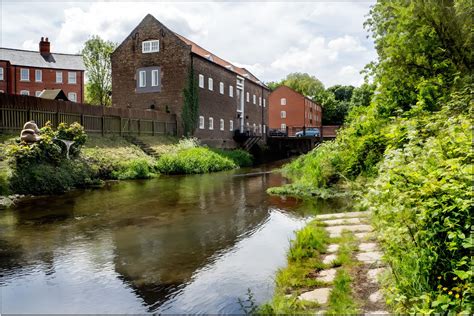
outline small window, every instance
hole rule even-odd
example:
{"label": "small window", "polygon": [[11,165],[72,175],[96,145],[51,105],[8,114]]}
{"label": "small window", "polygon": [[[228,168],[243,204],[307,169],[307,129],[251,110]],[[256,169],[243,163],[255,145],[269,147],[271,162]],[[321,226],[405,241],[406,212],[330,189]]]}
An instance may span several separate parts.
{"label": "small window", "polygon": [[139,71],[139,87],[146,87],[146,71],[145,71],[141,70],[143,71]]}
{"label": "small window", "polygon": [[156,70],[152,70],[151,74],[152,76],[152,80],[151,85],[155,87],[159,85],[159,71],[155,69]]}
{"label": "small window", "polygon": [[30,94],[28,90],[21,90],[20,93],[20,95],[24,95],[29,96],[29,94]]}
{"label": "small window", "polygon": [[213,80],[212,78],[208,78],[208,89],[211,91],[213,91]]}
{"label": "small window", "polygon": [[263,98],[259,97],[259,106],[262,106],[262,99]]}
{"label": "small window", "polygon": [[281,111],[281,118],[286,118],[286,111]]}
{"label": "small window", "polygon": [[4,90],[0,90],[0,93],[4,93]]}
{"label": "small window", "polygon": [[69,92],[71,93],[68,93],[68,99],[73,102],[77,102],[77,94],[73,92]]}
{"label": "small window", "polygon": [[262,126],[263,125],[259,124],[259,132],[261,135],[262,131]]}
{"label": "small window", "polygon": [[256,104],[256,96],[254,93],[253,98],[253,104]]}
{"label": "small window", "polygon": [[287,103],[287,102],[286,98],[281,98],[281,105],[286,105]]}
{"label": "small window", "polygon": [[230,120],[229,123],[229,129],[232,133],[233,129],[233,120]]}
{"label": "small window", "polygon": [[204,76],[201,74],[199,74],[199,86],[200,88],[204,88]]}
{"label": "small window", "polygon": [[199,127],[200,129],[204,129],[205,127],[205,123],[204,116],[199,116]]}
{"label": "small window", "polygon": [[213,119],[211,116],[209,119],[209,130],[213,130]]}
{"label": "small window", "polygon": [[159,40],[151,40],[149,41],[143,41],[142,44],[142,53],[148,53],[159,52]]}
{"label": "small window", "polygon": [[35,94],[36,97],[39,97],[42,91],[36,91]]}
{"label": "small window", "polygon": [[263,107],[266,107],[266,99],[263,99]]}
{"label": "small window", "polygon": [[225,127],[224,119],[220,119],[220,130],[223,131],[224,131]]}
{"label": "small window", "polygon": [[71,84],[76,84],[77,82],[76,72],[68,72],[68,83]]}
{"label": "small window", "polygon": [[253,132],[256,133],[257,131],[257,127],[255,123],[253,123]]}
{"label": "small window", "polygon": [[23,68],[21,68],[20,71],[20,81],[29,81],[29,69]]}
{"label": "small window", "polygon": [[248,91],[246,94],[246,102],[250,102],[250,95]]}
{"label": "small window", "polygon": [[61,83],[63,82],[62,75],[62,71],[57,71],[56,74],[56,83]]}
{"label": "small window", "polygon": [[0,67],[0,80],[4,80],[4,71],[3,67]]}
{"label": "small window", "polygon": [[222,82],[220,82],[219,87],[220,94],[224,94],[224,83]]}
{"label": "small window", "polygon": [[42,80],[42,70],[38,69],[36,70],[35,71],[35,81],[37,82],[41,82]]}
{"label": "small window", "polygon": [[266,134],[266,126],[264,123],[263,128],[263,133]]}
{"label": "small window", "polygon": [[284,130],[286,130],[286,124],[282,123],[281,125],[281,129]]}
{"label": "small window", "polygon": [[229,97],[233,97],[233,86],[229,86]]}

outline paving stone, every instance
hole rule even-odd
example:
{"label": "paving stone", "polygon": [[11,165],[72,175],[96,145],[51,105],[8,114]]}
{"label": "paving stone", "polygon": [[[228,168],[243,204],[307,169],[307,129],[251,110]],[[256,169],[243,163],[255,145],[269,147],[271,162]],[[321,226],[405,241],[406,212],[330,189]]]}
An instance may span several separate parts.
{"label": "paving stone", "polygon": [[337,270],[335,269],[327,269],[329,270],[324,270],[320,271],[316,279],[317,280],[323,282],[332,282],[334,279],[336,275]]}
{"label": "paving stone", "polygon": [[363,315],[386,315],[390,314],[390,313],[386,311],[379,310],[377,311],[373,311],[367,312]]}
{"label": "paving stone", "polygon": [[369,296],[369,300],[373,303],[375,303],[379,302],[383,300],[383,295],[381,291],[379,291],[381,290],[377,291],[373,293]]}
{"label": "paving stone", "polygon": [[369,212],[367,211],[363,211],[365,212],[348,212],[342,213],[324,214],[318,215],[317,214],[316,219],[321,220],[326,219],[337,218],[341,218],[360,217],[365,217],[369,215]]}
{"label": "paving stone", "polygon": [[359,233],[355,233],[354,236],[358,239],[362,240],[366,240],[371,238],[371,236],[370,232],[361,232]]}
{"label": "paving stone", "polygon": [[338,251],[339,247],[339,245],[337,244],[330,244],[327,248],[327,252],[329,253],[333,253]]}
{"label": "paving stone", "polygon": [[345,225],[331,226],[325,227],[326,231],[328,231],[330,235],[331,238],[338,237],[340,237],[343,230],[344,231],[345,230],[353,232],[368,232],[372,231],[372,227],[369,225],[359,224],[361,225]]}
{"label": "paving stone", "polygon": [[342,218],[338,219],[324,220],[322,222],[327,225],[330,226],[341,225],[358,224],[362,223],[360,219],[358,218]]}
{"label": "paving stone", "polygon": [[323,259],[323,263],[325,264],[329,264],[337,258],[338,257],[334,254],[329,254],[331,255],[326,255]]}
{"label": "paving stone", "polygon": [[382,255],[382,253],[378,251],[375,251],[371,252],[361,252],[356,255],[357,260],[369,264],[376,263],[380,263]]}
{"label": "paving stone", "polygon": [[319,288],[312,291],[306,292],[301,294],[298,298],[301,300],[303,300],[315,302],[321,305],[327,304],[331,288]]}
{"label": "paving stone", "polygon": [[315,315],[325,315],[326,311],[327,310],[318,310],[320,311],[316,311]]}
{"label": "paving stone", "polygon": [[377,245],[376,243],[360,243],[358,247],[360,251],[365,252],[371,252],[376,251],[378,250]]}
{"label": "paving stone", "polygon": [[376,268],[372,269],[369,269],[367,273],[367,278],[370,282],[375,283],[377,282],[378,276],[385,272],[385,268]]}

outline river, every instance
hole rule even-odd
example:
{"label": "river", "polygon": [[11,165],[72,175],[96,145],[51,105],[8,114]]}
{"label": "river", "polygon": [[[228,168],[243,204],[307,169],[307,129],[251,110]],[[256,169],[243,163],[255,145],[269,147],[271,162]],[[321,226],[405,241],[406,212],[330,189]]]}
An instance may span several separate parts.
{"label": "river", "polygon": [[265,193],[266,188],[287,183],[279,174],[268,172],[274,168],[275,164],[205,175],[161,176],[152,180],[111,182],[101,189],[78,190],[54,197],[40,197],[23,200],[14,208],[0,211],[0,313],[7,313],[234,313],[243,313],[237,299],[246,299],[248,288],[253,293],[255,302],[259,304],[271,298],[274,288],[274,273],[286,263],[286,252],[295,230],[301,227],[315,213],[336,211],[339,205],[321,202],[305,203],[289,198],[272,197]]}

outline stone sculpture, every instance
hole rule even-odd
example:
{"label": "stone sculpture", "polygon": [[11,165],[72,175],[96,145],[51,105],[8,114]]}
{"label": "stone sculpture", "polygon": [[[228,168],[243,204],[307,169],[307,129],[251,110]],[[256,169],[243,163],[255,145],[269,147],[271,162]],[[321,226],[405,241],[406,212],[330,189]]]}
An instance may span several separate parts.
{"label": "stone sculpture", "polygon": [[20,135],[20,140],[25,142],[27,143],[31,143],[38,142],[41,138],[41,136],[39,136],[40,132],[37,125],[34,121],[29,121],[24,124],[24,125]]}

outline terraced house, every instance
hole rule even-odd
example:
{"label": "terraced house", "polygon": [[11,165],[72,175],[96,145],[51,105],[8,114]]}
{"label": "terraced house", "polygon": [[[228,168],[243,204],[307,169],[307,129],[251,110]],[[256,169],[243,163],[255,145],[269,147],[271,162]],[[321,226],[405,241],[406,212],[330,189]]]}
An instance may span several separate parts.
{"label": "terraced house", "polygon": [[234,140],[234,133],[262,136],[266,134],[268,118],[267,109],[269,89],[246,69],[237,66],[217,56],[188,39],[170,30],[151,15],[147,15],[112,54],[112,102],[115,107],[139,108],[176,114],[178,119],[178,135],[182,134],[182,114],[184,102],[183,91],[187,84],[192,68],[198,87],[197,92],[199,107],[198,113],[199,121],[194,134],[204,143],[215,147],[232,148],[239,145]]}

